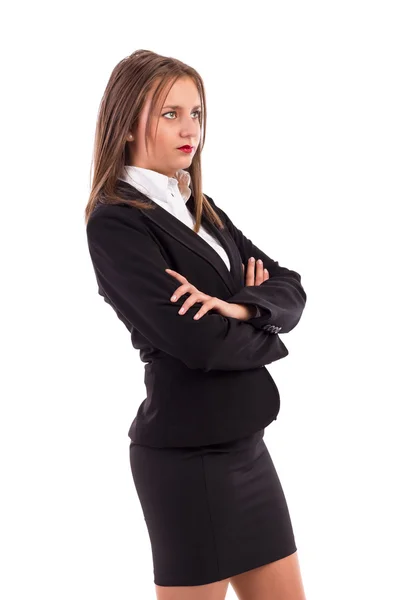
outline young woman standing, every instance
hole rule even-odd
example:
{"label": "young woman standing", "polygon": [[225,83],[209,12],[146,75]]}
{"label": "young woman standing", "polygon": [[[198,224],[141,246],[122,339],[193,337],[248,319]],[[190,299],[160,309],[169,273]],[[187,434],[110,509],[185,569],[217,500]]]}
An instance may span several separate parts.
{"label": "young woman standing", "polygon": [[[307,299],[299,274],[275,262],[245,237],[213,199],[202,192],[201,157],[205,137],[206,109],[204,86],[199,73],[181,61],[139,49],[115,66],[101,102],[96,129],[92,189],[85,213],[88,245],[100,294],[130,331],[132,342],[145,366],[146,397],[129,429],[132,474],[151,542],[157,599],[162,600],[223,600],[230,582],[240,600],[305,600],[291,520],[284,493],[263,437],[265,428],[277,417],[280,406],[279,392],[265,365],[289,354],[278,334],[290,332],[300,320]],[[243,180],[232,165],[232,176],[238,175],[241,197],[246,193]],[[243,199],[245,208],[251,206],[250,199]]]}

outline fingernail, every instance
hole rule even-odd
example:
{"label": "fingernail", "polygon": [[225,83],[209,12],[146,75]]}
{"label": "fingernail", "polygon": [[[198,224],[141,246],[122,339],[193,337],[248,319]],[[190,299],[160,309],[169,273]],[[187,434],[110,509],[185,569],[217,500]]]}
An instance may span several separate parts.
{"label": "fingernail", "polygon": [[175,296],[177,295],[173,295],[171,298],[171,301],[175,301],[177,297]]}
{"label": "fingernail", "polygon": [[254,262],[255,258],[254,257],[250,257],[250,261],[253,262]]}
{"label": "fingernail", "polygon": [[179,309],[179,314],[183,314],[185,311],[185,310],[182,306],[180,310]]}
{"label": "fingernail", "polygon": [[259,258],[257,262],[259,263],[257,264],[262,264],[262,260],[260,259]]}

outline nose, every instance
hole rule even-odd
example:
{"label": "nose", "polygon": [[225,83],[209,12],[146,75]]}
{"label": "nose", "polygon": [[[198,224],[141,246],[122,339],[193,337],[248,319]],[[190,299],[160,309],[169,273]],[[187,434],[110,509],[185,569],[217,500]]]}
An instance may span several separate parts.
{"label": "nose", "polygon": [[193,144],[198,134],[199,126],[199,121],[194,121],[192,117],[188,117],[182,119],[181,133],[182,137],[189,139],[188,144]]}

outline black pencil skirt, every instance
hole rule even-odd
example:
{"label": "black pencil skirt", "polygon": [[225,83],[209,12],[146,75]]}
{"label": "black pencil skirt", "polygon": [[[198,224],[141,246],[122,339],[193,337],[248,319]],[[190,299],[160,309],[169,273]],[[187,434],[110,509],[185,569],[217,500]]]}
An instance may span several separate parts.
{"label": "black pencil skirt", "polygon": [[134,482],[148,531],[152,550],[154,583],[160,586],[195,586],[219,581],[288,556],[297,550],[290,516],[285,496],[271,457],[263,439],[264,429],[234,441],[198,447],[154,448],[130,442],[130,463]]}

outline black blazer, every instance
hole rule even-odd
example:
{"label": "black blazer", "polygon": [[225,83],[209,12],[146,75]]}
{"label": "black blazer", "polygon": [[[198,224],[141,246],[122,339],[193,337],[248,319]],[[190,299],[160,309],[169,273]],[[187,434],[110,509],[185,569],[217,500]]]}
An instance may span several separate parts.
{"label": "black blazer", "polygon": [[[156,447],[194,446],[230,441],[264,428],[277,418],[280,407],[280,396],[276,385],[265,366],[288,355],[288,351],[278,334],[290,332],[299,321],[306,303],[306,296],[299,274],[280,265],[258,248],[236,228],[225,212],[206,196],[223,221],[225,228],[222,232],[203,215],[201,224],[221,242],[229,257],[231,266],[229,271],[219,254],[200,236],[173,215],[126,182],[119,179],[118,188],[125,198],[139,198],[155,205],[154,210],[142,210],[123,203],[111,205],[98,202],[86,226],[88,246],[98,285],[98,292],[112,307],[130,332],[133,346],[140,351],[140,358],[145,364],[144,379],[147,395],[140,405],[128,433],[133,442]],[[262,315],[246,321],[222,316],[212,310],[198,320],[192,319],[203,303],[196,303],[182,316],[177,312],[189,295],[185,294],[175,303],[169,299],[181,283],[165,271],[168,267],[183,275],[202,292],[229,302],[255,305],[262,309]],[[245,286],[242,262],[246,267],[249,256],[262,259],[270,278],[258,286]],[[186,204],[194,216],[194,199],[192,194]]]}

